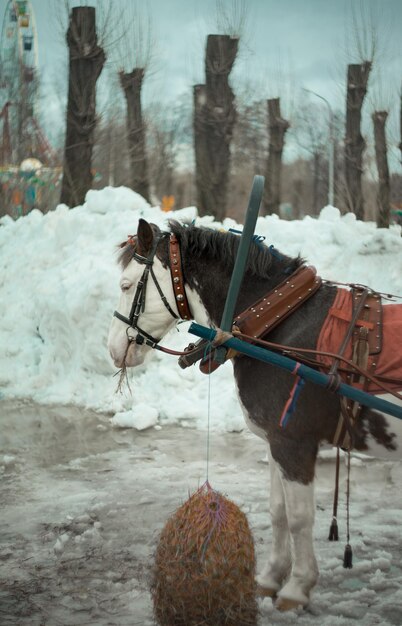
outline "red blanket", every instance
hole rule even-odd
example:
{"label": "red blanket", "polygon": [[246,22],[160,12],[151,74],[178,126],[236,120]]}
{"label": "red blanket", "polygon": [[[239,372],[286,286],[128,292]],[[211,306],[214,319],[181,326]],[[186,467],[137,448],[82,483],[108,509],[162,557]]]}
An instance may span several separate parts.
{"label": "red blanket", "polygon": [[[383,339],[382,350],[380,354],[369,356],[369,366],[373,361],[376,363],[375,376],[389,377],[398,380],[386,384],[395,390],[402,390],[402,305],[388,304],[383,306]],[[350,291],[343,289],[338,289],[334,303],[328,314],[320,333],[317,344],[317,351],[337,353],[347,330],[352,314],[352,296]],[[368,391],[373,394],[385,393],[375,385],[370,384]],[[351,340],[343,356],[351,361],[352,355]],[[319,357],[319,360],[329,365],[333,362],[331,358],[325,357]]]}

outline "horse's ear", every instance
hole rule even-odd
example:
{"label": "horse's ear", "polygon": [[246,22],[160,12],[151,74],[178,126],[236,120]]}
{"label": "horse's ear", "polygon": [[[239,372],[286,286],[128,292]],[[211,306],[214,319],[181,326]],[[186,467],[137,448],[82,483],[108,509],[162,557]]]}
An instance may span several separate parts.
{"label": "horse's ear", "polygon": [[154,237],[154,232],[150,224],[144,219],[140,218],[137,231],[138,249],[138,253],[143,256],[147,256],[152,248]]}

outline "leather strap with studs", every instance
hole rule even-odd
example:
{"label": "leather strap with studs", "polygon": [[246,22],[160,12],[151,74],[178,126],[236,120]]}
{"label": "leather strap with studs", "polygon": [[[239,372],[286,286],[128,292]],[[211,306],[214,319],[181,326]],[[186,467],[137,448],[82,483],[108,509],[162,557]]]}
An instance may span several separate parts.
{"label": "leather strap with studs", "polygon": [[177,309],[182,320],[191,320],[192,317],[184,286],[184,280],[182,268],[180,249],[179,243],[175,235],[171,233],[169,245],[169,251],[170,267],[173,289],[176,301]]}
{"label": "leather strap with studs", "polygon": [[315,268],[311,266],[302,266],[274,289],[235,318],[234,325],[239,328],[241,332],[252,337],[258,338],[262,337],[271,331],[318,290],[322,282],[321,278],[317,276]]}

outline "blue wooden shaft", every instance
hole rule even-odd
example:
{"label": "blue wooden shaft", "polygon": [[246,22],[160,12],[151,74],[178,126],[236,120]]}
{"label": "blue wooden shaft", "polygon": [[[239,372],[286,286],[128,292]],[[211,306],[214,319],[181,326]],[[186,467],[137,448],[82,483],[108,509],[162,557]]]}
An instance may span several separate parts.
{"label": "blue wooden shaft", "polygon": [[[329,377],[325,374],[300,363],[290,358],[276,353],[264,348],[259,347],[236,338],[232,337],[222,344],[228,348],[232,348],[241,353],[264,362],[272,364],[290,372],[294,373],[297,366],[297,375],[304,379],[327,388],[329,381]],[[347,384],[341,383],[335,393],[348,398],[361,404],[383,412],[402,420],[402,407],[378,397],[369,394]],[[212,342],[216,335],[216,330],[202,326],[194,322],[189,328],[189,332],[197,336]]]}
{"label": "blue wooden shaft", "polygon": [[264,176],[255,176],[250,196],[243,229],[228,291],[223,313],[221,321],[220,328],[225,331],[230,331],[232,327],[234,312],[249,252],[250,246],[254,233],[264,187]]}
{"label": "blue wooden shaft", "polygon": [[[254,178],[244,223],[243,231],[241,235],[239,246],[228,290],[220,325],[221,330],[230,331],[232,327],[234,312],[240,288],[243,278],[246,264],[253,236],[264,189],[265,177],[257,175]],[[215,352],[214,360],[221,364],[225,361],[227,348],[219,347]]]}

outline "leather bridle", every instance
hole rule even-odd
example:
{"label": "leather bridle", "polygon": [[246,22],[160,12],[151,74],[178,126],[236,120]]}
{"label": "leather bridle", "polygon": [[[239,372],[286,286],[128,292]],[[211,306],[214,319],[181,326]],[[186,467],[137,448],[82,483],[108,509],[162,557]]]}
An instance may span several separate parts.
{"label": "leather bridle", "polygon": [[[139,317],[145,310],[146,293],[149,276],[150,275],[164,305],[174,319],[190,320],[192,318],[184,286],[184,281],[178,240],[174,234],[170,234],[169,245],[170,272],[178,310],[178,315],[174,312],[161,288],[153,270],[153,266],[158,245],[163,235],[162,233],[155,237],[152,247],[147,257],[138,254],[134,248],[132,259],[145,266],[143,273],[137,285],[129,316],[127,318],[116,310],[113,315],[128,326],[126,331],[129,342],[135,341],[139,345],[145,344],[153,348],[157,348],[161,338],[156,338],[141,328],[138,324]],[[129,237],[127,244],[136,245],[135,238]],[[130,336],[129,332],[130,328],[138,332],[135,336]]]}

